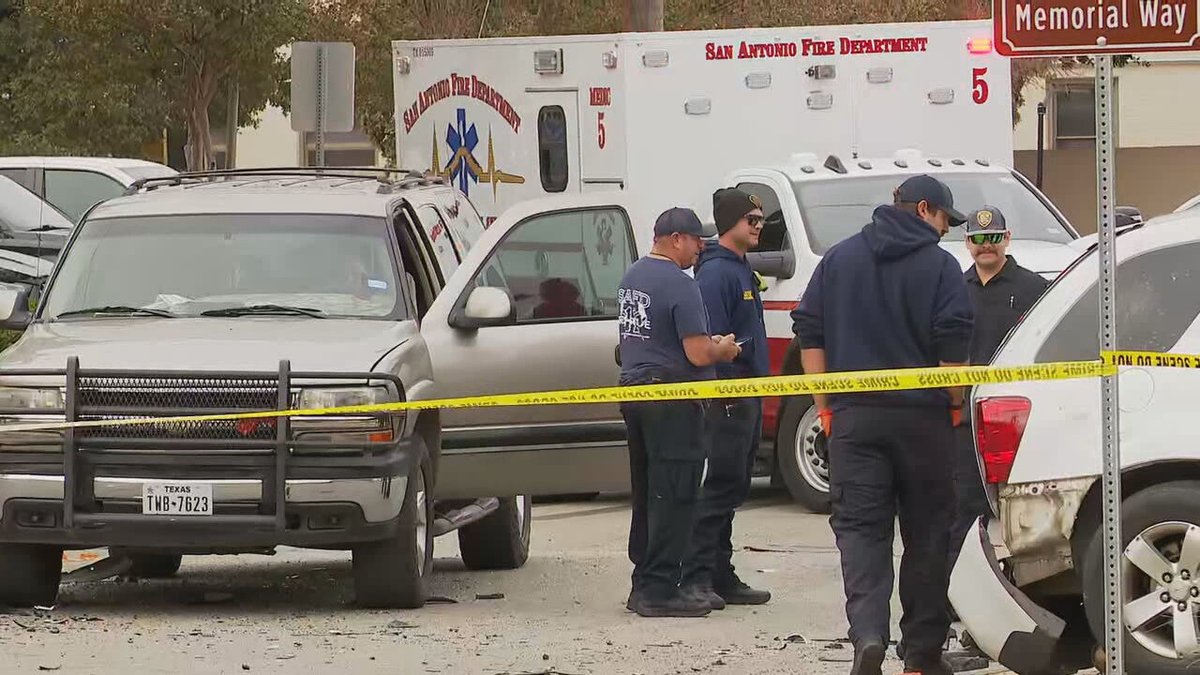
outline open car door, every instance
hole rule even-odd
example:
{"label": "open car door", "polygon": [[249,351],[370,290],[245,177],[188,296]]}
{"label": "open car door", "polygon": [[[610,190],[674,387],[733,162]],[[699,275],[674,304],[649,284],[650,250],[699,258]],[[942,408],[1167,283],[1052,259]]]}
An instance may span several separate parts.
{"label": "open car door", "polygon": [[[437,398],[616,386],[620,370],[613,357],[618,338],[618,286],[626,270],[638,258],[626,193],[561,195],[516,205],[500,216],[475,244],[425,315],[421,330],[430,351]],[[559,405],[449,409],[441,411],[442,451],[436,490],[438,499],[549,494],[571,494],[628,490],[629,474],[624,425],[617,404],[570,404]]]}

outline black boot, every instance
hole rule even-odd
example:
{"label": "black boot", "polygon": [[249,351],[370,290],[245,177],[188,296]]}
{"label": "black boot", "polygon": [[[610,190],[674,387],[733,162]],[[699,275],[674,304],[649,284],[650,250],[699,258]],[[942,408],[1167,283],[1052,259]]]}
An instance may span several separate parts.
{"label": "black boot", "polygon": [[955,671],[941,655],[930,655],[928,656],[913,656],[905,659],[905,675],[952,675]]}
{"label": "black boot", "polygon": [[886,646],[882,640],[876,639],[872,640],[864,640],[856,644],[853,662],[850,675],[881,675],[881,667],[886,655]]}
{"label": "black boot", "polygon": [[677,592],[666,597],[643,594],[640,603],[636,605],[635,610],[641,617],[702,617],[707,615],[712,611],[708,603],[692,597]]}
{"label": "black boot", "polygon": [[757,605],[766,604],[771,598],[771,592],[752,588],[735,576],[720,585],[714,585],[714,591],[729,605]]}
{"label": "black boot", "polygon": [[713,610],[722,610],[726,607],[726,603],[724,599],[713,591],[711,586],[703,585],[692,585],[681,589],[682,593],[687,597],[706,604]]}

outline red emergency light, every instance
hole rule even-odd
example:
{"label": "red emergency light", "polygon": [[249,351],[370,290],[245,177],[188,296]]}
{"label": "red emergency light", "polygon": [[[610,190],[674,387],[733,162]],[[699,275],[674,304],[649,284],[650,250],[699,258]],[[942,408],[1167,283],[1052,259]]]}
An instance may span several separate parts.
{"label": "red emergency light", "polygon": [[967,44],[968,51],[972,54],[987,54],[992,52],[993,46],[992,39],[987,37],[980,37],[969,40]]}

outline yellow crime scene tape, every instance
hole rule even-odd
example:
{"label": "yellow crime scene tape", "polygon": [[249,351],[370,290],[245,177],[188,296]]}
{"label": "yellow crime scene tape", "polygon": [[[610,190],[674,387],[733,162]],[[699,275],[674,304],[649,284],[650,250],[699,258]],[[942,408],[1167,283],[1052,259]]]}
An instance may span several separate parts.
{"label": "yellow crime scene tape", "polygon": [[412,410],[609,403],[786,396],[928,389],[1003,383],[1091,378],[1115,374],[1120,366],[1184,368],[1200,368],[1200,355],[1126,351],[1102,352],[1100,360],[1061,362],[1020,366],[977,366],[913,368],[698,381],[679,383],[624,386],[460,397],[338,407],[258,411],[238,413],[10,424],[0,425],[0,432],[19,432],[79,428],[266,418],[383,413]]}

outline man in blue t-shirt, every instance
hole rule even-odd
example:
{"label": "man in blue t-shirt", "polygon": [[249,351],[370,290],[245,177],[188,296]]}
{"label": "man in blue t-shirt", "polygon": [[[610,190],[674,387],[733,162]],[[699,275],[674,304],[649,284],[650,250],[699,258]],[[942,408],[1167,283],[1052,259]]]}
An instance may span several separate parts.
{"label": "man in blue t-shirt", "polygon": [[[749,587],[736,575],[733,564],[732,533],[734,514],[748,496],[754,460],[759,446],[762,414],[761,399],[752,397],[717,400],[709,408],[707,419],[711,441],[706,477],[689,555],[686,559],[681,587],[717,610],[729,605],[758,605],[770,601],[770,592]],[[735,361],[716,367],[719,379],[762,377],[769,374],[767,338],[757,280],[747,261],[746,254],[758,244],[764,218],[761,202],[753,195],[732,187],[715,192],[713,213],[719,239],[705,247],[698,261],[695,274],[710,319],[710,329],[719,334],[732,333],[743,350]]]}
{"label": "man in blue t-shirt", "polygon": [[[709,603],[684,594],[679,587],[682,560],[690,539],[707,451],[703,400],[629,402],[620,405],[627,428],[631,478],[632,514],[628,551],[633,564],[632,589],[626,607],[642,616],[696,617],[710,613]],[[702,245],[702,226],[694,211],[675,207],[662,213],[654,225],[654,244],[651,252],[629,267],[619,287],[619,357],[622,385],[680,382],[715,379],[714,364],[734,360],[740,351],[732,335],[712,336],[697,281],[682,271],[694,265]]]}

